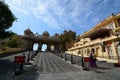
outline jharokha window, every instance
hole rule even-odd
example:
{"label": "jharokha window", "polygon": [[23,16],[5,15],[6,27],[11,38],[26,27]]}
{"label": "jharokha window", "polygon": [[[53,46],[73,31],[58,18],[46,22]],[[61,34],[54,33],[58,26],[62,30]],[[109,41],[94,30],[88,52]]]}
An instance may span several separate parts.
{"label": "jharokha window", "polygon": [[118,22],[120,28],[120,19],[118,19]]}

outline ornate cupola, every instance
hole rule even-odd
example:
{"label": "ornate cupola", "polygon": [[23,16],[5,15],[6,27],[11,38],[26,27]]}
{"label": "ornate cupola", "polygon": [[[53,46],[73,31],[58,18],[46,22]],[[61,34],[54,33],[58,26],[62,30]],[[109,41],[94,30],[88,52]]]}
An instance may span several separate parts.
{"label": "ornate cupola", "polygon": [[48,32],[46,31],[42,33],[42,36],[45,37],[49,37],[50,36]]}
{"label": "ornate cupola", "polygon": [[24,31],[24,35],[33,35],[33,33],[29,28]]}

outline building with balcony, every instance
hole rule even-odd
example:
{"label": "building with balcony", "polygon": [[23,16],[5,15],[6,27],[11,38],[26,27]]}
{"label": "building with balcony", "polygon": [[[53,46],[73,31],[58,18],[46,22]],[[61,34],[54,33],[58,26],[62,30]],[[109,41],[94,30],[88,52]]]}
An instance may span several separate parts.
{"label": "building with balcony", "polygon": [[113,13],[112,15],[101,22],[99,23],[94,27],[88,31],[84,33],[79,36],[79,41],[75,43],[74,44],[73,46],[66,51],[66,53],[77,55],[89,56],[91,50],[93,49],[97,55],[98,57],[103,58],[109,59],[116,60],[120,59],[120,45],[119,40],[120,34],[119,36],[120,30],[120,14],[114,15]]}

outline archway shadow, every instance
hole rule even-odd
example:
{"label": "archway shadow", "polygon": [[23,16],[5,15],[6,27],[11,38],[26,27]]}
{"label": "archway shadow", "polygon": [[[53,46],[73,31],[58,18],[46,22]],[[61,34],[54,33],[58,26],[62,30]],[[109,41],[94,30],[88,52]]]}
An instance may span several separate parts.
{"label": "archway shadow", "polygon": [[3,59],[5,60],[1,59],[0,60],[0,75],[7,74],[8,72],[12,72],[13,70],[13,64],[15,64],[8,59]]}
{"label": "archway shadow", "polygon": [[[0,80],[37,80],[38,76],[39,78],[39,73],[37,73],[37,68],[36,67],[31,65],[31,67],[30,67],[26,69],[24,69],[22,73],[18,75],[15,75],[14,70],[14,62],[9,60],[10,59],[0,59]],[[29,66],[30,66],[30,65],[26,65]]]}

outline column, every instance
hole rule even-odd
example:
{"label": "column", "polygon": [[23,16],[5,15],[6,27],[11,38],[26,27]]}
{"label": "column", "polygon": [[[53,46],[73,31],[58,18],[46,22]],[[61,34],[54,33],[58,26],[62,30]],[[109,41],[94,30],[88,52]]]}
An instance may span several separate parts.
{"label": "column", "polygon": [[48,43],[47,46],[47,51],[51,51],[50,47],[50,43]]}
{"label": "column", "polygon": [[27,50],[32,51],[33,49],[33,42],[31,40],[27,40]]}
{"label": "column", "polygon": [[39,51],[41,51],[42,47],[42,43],[39,43],[38,48]]}

